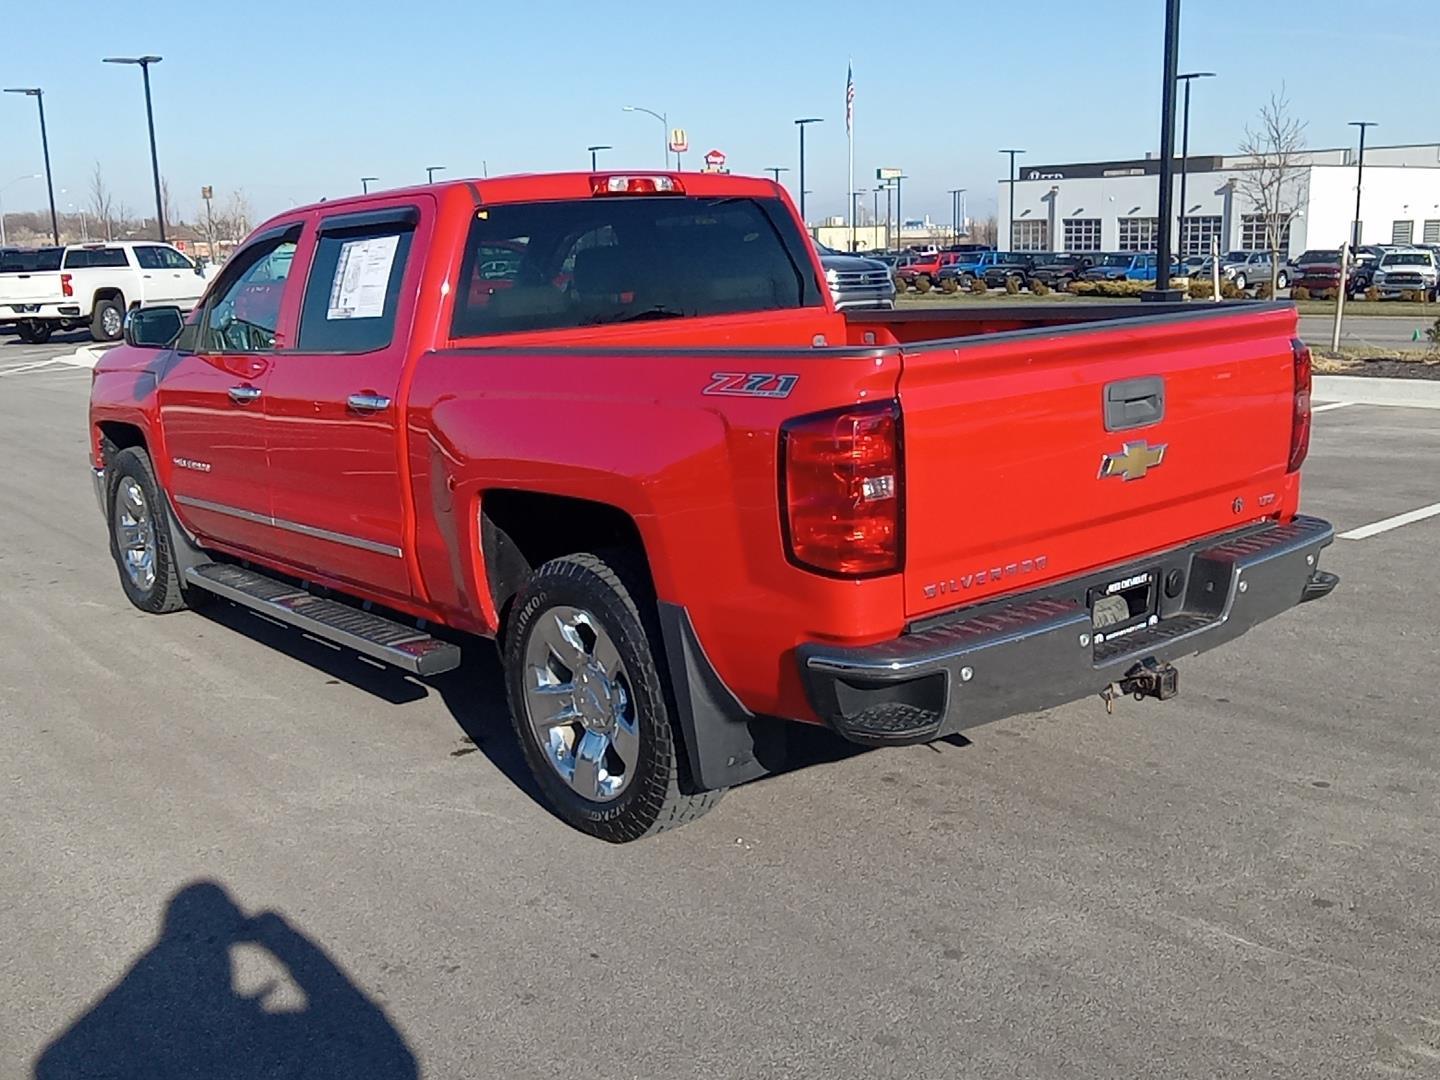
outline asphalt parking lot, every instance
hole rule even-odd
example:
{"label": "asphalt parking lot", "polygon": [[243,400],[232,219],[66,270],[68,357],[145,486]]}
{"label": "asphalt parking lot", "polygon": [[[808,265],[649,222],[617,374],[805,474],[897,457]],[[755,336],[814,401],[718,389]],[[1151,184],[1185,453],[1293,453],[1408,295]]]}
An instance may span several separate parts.
{"label": "asphalt parking lot", "polygon": [[[74,343],[26,349],[0,336],[0,503],[3,507],[0,727],[6,740],[0,801],[0,902],[7,946],[0,958],[0,1076],[76,1077],[99,1061],[123,1076],[572,1077],[1276,1077],[1428,1076],[1440,1071],[1440,769],[1436,730],[1440,516],[1334,544],[1322,562],[1344,579],[1333,596],[1259,628],[1230,648],[1184,662],[1179,700],[1104,708],[1098,699],[997,723],[953,744],[848,754],[823,737],[807,740],[803,767],[733,792],[705,819],[656,839],[615,849],[567,829],[535,803],[510,740],[492,650],[476,642],[462,671],[424,685],[230,608],[153,618],[130,609],[119,589],[86,473],[86,368],[58,360]],[[1440,411],[1354,405],[1317,414],[1305,507],[1347,531],[1440,502]],[[282,1052],[296,1072],[263,1071]],[[211,1032],[233,1032],[220,1060]]]}

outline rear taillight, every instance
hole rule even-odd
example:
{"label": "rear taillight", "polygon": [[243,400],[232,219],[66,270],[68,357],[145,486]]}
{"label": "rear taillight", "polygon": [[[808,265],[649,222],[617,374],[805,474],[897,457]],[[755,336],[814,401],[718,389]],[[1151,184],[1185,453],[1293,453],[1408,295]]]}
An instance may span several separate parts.
{"label": "rear taillight", "polygon": [[624,195],[685,194],[684,186],[677,178],[666,175],[612,175],[592,178],[592,194],[597,196],[612,195]]}
{"label": "rear taillight", "polygon": [[1287,471],[1294,472],[1300,468],[1308,453],[1311,425],[1312,358],[1310,348],[1299,340],[1295,339],[1291,341],[1293,361],[1293,404],[1291,437]]}
{"label": "rear taillight", "polygon": [[853,407],[797,418],[781,428],[781,482],[787,555],[797,566],[827,574],[855,577],[892,573],[901,569],[901,453],[899,404],[893,401]]}
{"label": "rear taillight", "polygon": [[71,274],[61,273],[60,278],[63,297],[73,297],[74,293],[73,284],[73,277]]}

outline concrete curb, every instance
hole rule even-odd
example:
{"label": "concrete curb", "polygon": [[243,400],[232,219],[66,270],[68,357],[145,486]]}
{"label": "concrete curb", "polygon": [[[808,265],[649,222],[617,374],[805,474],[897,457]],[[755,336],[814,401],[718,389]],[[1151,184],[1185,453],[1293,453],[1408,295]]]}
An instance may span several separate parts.
{"label": "concrete curb", "polygon": [[1440,381],[1416,379],[1355,376],[1332,376],[1318,375],[1314,377],[1313,398],[1316,402],[1343,402],[1349,404],[1359,404],[1440,409]]}

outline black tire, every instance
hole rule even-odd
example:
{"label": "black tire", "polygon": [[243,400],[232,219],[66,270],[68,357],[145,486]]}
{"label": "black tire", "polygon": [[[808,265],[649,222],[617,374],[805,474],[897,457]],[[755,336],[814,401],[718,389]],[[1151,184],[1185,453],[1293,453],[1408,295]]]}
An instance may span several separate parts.
{"label": "black tire", "polygon": [[[123,335],[123,324],[125,312],[121,302],[111,298],[97,300],[93,310],[90,326],[90,332],[95,341],[118,341]],[[108,312],[113,312],[114,320],[107,330]]]}
{"label": "black tire", "polygon": [[[171,547],[165,496],[158,485],[147,453],[141,447],[123,449],[111,458],[106,471],[106,506],[111,550],[125,595],[135,607],[152,614],[172,613],[188,606]],[[144,496],[151,525],[150,538],[153,545],[153,580],[148,585],[135,581],[127,570],[121,554],[118,522],[117,492],[132,479]]]}
{"label": "black tire", "polygon": [[1282,270],[1278,273],[1276,281],[1276,289],[1283,289],[1288,287],[1290,282],[1288,273]]}
{"label": "black tire", "polygon": [[23,343],[44,345],[50,339],[54,328],[50,323],[37,320],[28,320],[20,323],[17,329],[18,335]]}
{"label": "black tire", "polygon": [[1248,279],[1244,273],[1237,273],[1233,280],[1235,287],[1243,292],[1248,288]]}
{"label": "black tire", "polygon": [[[654,605],[642,575],[628,569],[623,557],[581,553],[557,558],[539,567],[514,598],[504,631],[503,652],[506,686],[513,726],[527,763],[551,808],[569,825],[612,844],[633,841],[696,820],[719,801],[723,790],[687,793],[690,785],[672,722],[667,683],[657,663],[662,647]],[[530,636],[545,612],[560,606],[582,609],[596,619],[614,644],[628,673],[640,737],[637,772],[611,801],[599,802],[587,799],[571,788],[547,759],[529,721],[525,700],[525,659]]]}

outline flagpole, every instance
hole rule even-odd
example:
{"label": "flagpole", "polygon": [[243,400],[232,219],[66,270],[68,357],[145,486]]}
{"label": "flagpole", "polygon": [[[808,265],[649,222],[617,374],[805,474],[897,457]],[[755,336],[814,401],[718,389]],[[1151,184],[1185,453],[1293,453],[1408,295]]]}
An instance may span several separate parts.
{"label": "flagpole", "polygon": [[848,168],[847,207],[850,229],[850,245],[849,249],[852,254],[856,251],[856,243],[854,159],[853,118],[853,59],[847,63],[847,98],[846,107],[848,147]]}

